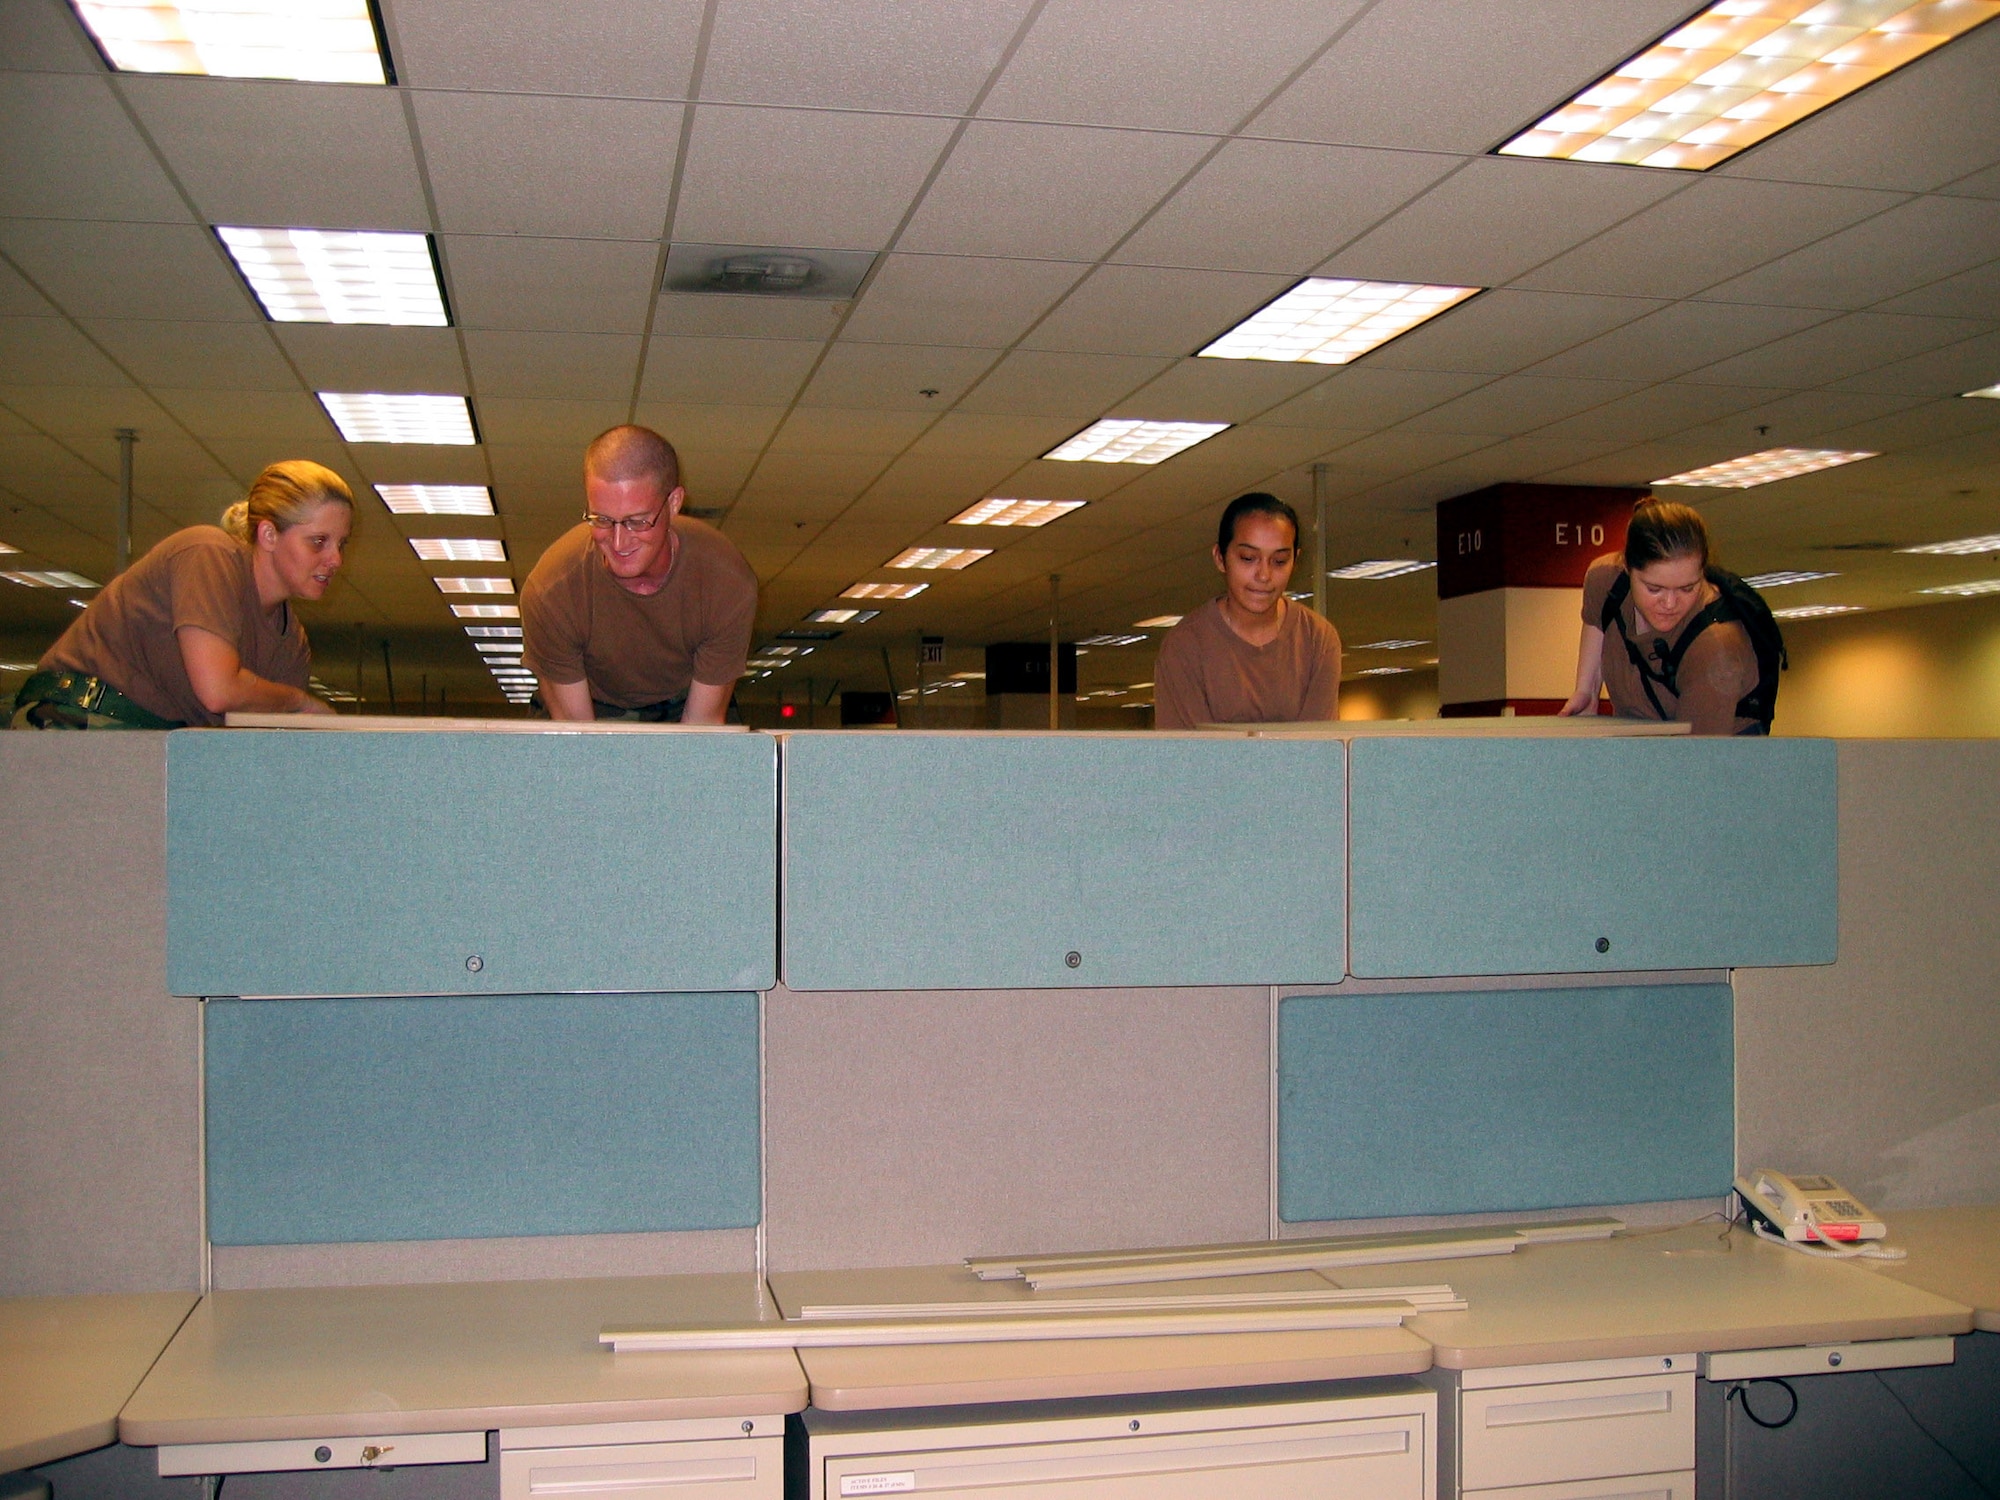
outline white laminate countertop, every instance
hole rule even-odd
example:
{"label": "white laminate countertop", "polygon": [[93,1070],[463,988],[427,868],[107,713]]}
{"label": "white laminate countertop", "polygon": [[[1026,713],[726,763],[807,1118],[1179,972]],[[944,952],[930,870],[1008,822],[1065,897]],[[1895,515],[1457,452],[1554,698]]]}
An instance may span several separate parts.
{"label": "white laminate countertop", "polygon": [[1972,1307],[1976,1329],[2000,1333],[2000,1206],[1982,1206],[1900,1211],[1887,1216],[1888,1243],[1908,1250],[1905,1261],[1869,1263],[1880,1275]]}
{"label": "white laminate countertop", "polygon": [[29,1468],[115,1442],[119,1411],[198,1300],[194,1292],[149,1293],[35,1297],[0,1300],[0,1473]]}

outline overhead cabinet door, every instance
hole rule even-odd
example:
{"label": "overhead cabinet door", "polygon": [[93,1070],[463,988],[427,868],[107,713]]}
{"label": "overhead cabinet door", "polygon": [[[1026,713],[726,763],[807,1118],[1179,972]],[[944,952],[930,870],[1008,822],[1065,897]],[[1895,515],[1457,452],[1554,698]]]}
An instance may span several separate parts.
{"label": "overhead cabinet door", "polygon": [[1559,739],[1384,738],[1356,740],[1352,749],[1350,816],[1351,970],[1358,977],[1396,977],[1620,971],[1830,963],[1836,950],[1837,840],[1835,745],[1826,740],[1653,738]]}
{"label": "overhead cabinet door", "polygon": [[784,974],[789,987],[807,990],[1221,985],[1332,982],[1344,972],[1343,742],[1200,735],[900,733],[790,736],[784,746]]}
{"label": "overhead cabinet door", "polygon": [[776,946],[776,741],[758,734],[638,733],[326,732],[229,730],[176,732],[168,743],[168,983],[174,994],[285,996],[759,990],[773,984]]}

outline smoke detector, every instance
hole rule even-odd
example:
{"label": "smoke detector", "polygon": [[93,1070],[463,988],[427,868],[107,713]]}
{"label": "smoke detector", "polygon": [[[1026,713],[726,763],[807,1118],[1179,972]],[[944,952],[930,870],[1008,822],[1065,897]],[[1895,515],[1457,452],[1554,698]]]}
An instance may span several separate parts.
{"label": "smoke detector", "polygon": [[851,299],[875,260],[874,252],[810,248],[673,243],[670,247],[662,289],[673,293],[722,294],[837,301]]}

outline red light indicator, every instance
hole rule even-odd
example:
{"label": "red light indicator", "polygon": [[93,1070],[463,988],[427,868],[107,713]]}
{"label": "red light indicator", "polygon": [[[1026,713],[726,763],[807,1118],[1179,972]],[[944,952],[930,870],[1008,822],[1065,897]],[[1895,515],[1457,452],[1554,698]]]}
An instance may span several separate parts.
{"label": "red light indicator", "polygon": [[794,705],[788,704],[782,704],[779,710],[781,717],[789,719],[795,716],[796,710]]}

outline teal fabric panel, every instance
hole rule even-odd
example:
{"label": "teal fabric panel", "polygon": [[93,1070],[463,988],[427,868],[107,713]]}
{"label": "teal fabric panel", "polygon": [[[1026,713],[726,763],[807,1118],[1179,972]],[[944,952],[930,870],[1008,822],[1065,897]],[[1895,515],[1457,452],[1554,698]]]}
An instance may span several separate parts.
{"label": "teal fabric panel", "polygon": [[735,1228],[757,1223],[760,1199],[757,997],[749,994],[538,996],[209,1002],[206,1011],[207,1176],[211,1240],[226,1246]]}
{"label": "teal fabric panel", "polygon": [[774,983],[776,958],[776,740],[757,734],[558,734],[203,730],[175,732],[168,743],[168,984],[182,995],[378,995],[764,990]]}
{"label": "teal fabric panel", "polygon": [[1285,1222],[1546,1209],[1720,1195],[1732,1182],[1734,1153],[1733,1000],[1726,985],[1663,985],[1298,997],[1281,1001],[1279,1025],[1279,1213]]}
{"label": "teal fabric panel", "polygon": [[1829,740],[1628,737],[1582,739],[1379,738],[1354,742],[1350,812],[1351,972],[1364,978],[1625,971],[1831,963],[1837,944],[1837,809],[1835,747]]}
{"label": "teal fabric panel", "polygon": [[963,735],[912,733],[788,736],[784,750],[785,844],[783,970],[789,987],[808,990],[1224,985],[1335,982],[1344,972],[1344,744],[1340,741],[1149,735]]}

